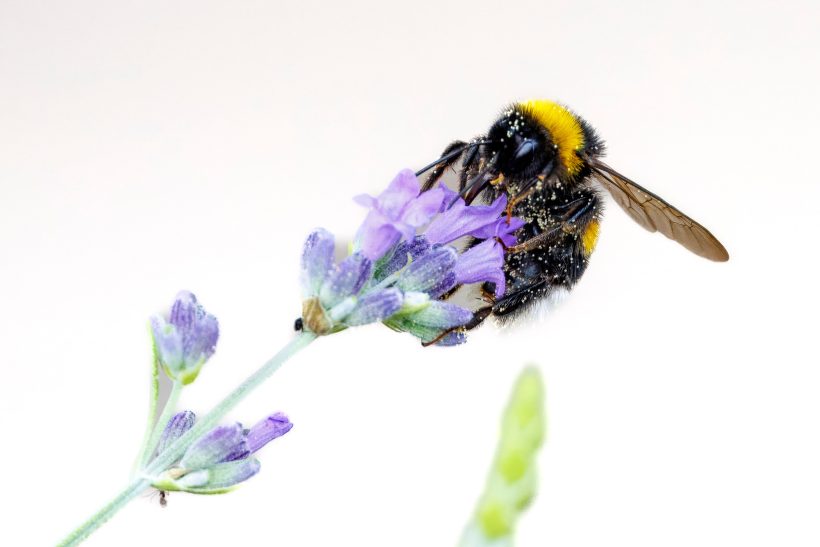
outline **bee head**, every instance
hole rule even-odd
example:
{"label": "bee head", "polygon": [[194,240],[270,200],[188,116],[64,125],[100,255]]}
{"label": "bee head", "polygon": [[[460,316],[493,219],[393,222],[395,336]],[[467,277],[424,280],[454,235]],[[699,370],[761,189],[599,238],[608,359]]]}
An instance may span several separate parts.
{"label": "bee head", "polygon": [[495,163],[498,171],[508,177],[516,179],[527,179],[543,174],[548,175],[552,170],[555,164],[556,152],[548,131],[525,113],[517,109],[508,109],[501,118],[494,123],[487,135],[487,139],[492,143],[492,148],[495,155]]}

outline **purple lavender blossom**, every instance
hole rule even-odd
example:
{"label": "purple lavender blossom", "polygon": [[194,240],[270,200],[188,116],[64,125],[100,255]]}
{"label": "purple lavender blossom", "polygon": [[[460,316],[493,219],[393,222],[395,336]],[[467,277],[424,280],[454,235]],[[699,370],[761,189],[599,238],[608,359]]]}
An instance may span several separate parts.
{"label": "purple lavender blossom", "polygon": [[[269,416],[249,429],[245,429],[239,424],[215,427],[189,446],[185,453],[177,464],[162,473],[151,482],[155,488],[168,491],[184,491],[192,493],[209,494],[225,492],[256,474],[260,468],[260,464],[252,455],[271,441],[290,431],[292,424],[284,413],[279,412]],[[180,424],[186,424],[189,429],[193,424],[193,413],[185,411],[174,416],[166,427],[163,437],[175,440],[180,434]]]}
{"label": "purple lavender blossom", "polygon": [[485,239],[498,238],[507,247],[513,246],[518,242],[515,233],[526,223],[521,219],[514,217],[508,222],[506,218],[500,218],[495,221],[469,233],[470,236],[479,239]]}
{"label": "purple lavender blossom", "polygon": [[425,237],[432,244],[443,244],[450,243],[468,234],[480,232],[488,226],[494,224],[499,220],[499,216],[506,210],[507,198],[503,194],[490,205],[472,205],[468,206],[462,198],[457,198],[455,202],[432,221],[425,231]]}
{"label": "purple lavender blossom", "polygon": [[470,248],[459,257],[454,269],[456,279],[458,283],[465,284],[488,281],[495,284],[494,294],[497,299],[504,295],[506,289],[505,276],[503,271],[504,257],[504,250],[501,244],[492,239],[488,239]]}
{"label": "purple lavender blossom", "polygon": [[432,217],[438,213],[444,198],[444,191],[438,188],[420,194],[420,185],[412,170],[405,169],[396,176],[385,191],[376,198],[368,195],[360,195],[355,198],[356,202],[371,209],[356,237],[357,248],[370,260],[381,258],[391,247],[403,240],[407,241],[413,239],[417,229],[429,222]]}
{"label": "purple lavender blossom", "polygon": [[169,377],[185,384],[193,382],[204,364],[214,353],[219,333],[217,319],[203,308],[192,293],[182,290],[177,296],[171,308],[168,320],[161,316],[154,316],[151,320],[151,328],[158,360]]}
{"label": "purple lavender blossom", "polygon": [[[440,338],[441,333],[466,325],[473,317],[469,310],[439,300],[461,285],[488,282],[495,283],[495,297],[502,297],[505,290],[504,249],[517,243],[515,233],[524,223],[514,217],[509,222],[502,216],[507,206],[507,196],[501,196],[489,205],[468,205],[456,193],[442,185],[420,194],[420,184],[412,172],[405,170],[398,175],[378,198],[359,196],[355,200],[371,209],[357,233],[353,253],[337,266],[333,259],[333,236],[324,230],[316,230],[307,240],[302,258],[303,313],[302,322],[305,329],[319,335],[329,334],[350,327],[380,321],[394,329],[411,333],[426,342],[436,340],[441,346],[464,342],[464,333],[456,330]],[[470,236],[475,240],[466,251],[461,252],[451,243]]]}

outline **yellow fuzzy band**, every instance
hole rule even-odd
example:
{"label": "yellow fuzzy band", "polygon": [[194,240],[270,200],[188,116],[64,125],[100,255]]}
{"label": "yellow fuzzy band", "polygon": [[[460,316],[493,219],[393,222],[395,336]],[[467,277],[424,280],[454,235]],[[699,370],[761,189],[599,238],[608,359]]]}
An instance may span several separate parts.
{"label": "yellow fuzzy band", "polygon": [[583,150],[585,142],[582,127],[574,115],[562,105],[546,100],[531,100],[520,104],[521,109],[531,116],[548,130],[554,143],[557,147],[559,160],[570,175],[576,175],[580,170],[583,163],[576,152]]}
{"label": "yellow fuzzy band", "polygon": [[600,228],[600,223],[596,220],[592,220],[588,225],[582,236],[582,242],[584,254],[587,256],[591,255],[596,245],[598,239]]}

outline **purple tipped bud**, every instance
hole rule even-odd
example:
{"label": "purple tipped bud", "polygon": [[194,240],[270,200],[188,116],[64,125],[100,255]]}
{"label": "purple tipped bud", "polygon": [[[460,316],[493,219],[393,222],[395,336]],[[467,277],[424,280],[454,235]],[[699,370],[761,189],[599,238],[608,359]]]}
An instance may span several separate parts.
{"label": "purple tipped bud", "polygon": [[162,316],[154,316],[151,321],[151,326],[157,357],[169,377],[187,384],[194,381],[205,362],[214,354],[219,332],[217,319],[206,311],[197,301],[195,296],[190,292],[182,291],[177,296],[167,321]]}
{"label": "purple tipped bud", "polygon": [[347,297],[357,295],[371,275],[372,268],[372,262],[359,253],[355,253],[346,258],[336,267],[332,271],[322,285],[319,293],[321,305],[326,309],[330,309]]}
{"label": "purple tipped bud", "polygon": [[399,290],[391,288],[380,290],[366,294],[359,299],[354,309],[344,320],[345,324],[349,326],[358,326],[385,320],[396,313],[401,309],[403,300],[402,294]]}
{"label": "purple tipped bud", "polygon": [[284,413],[278,412],[262,420],[251,428],[247,433],[247,441],[250,452],[254,453],[271,441],[281,436],[290,431],[293,425]]}
{"label": "purple tipped bud", "polygon": [[194,413],[190,411],[183,411],[176,414],[171,418],[163,431],[157,446],[156,454],[161,454],[168,447],[192,427],[196,421],[196,417]]}
{"label": "purple tipped bud", "polygon": [[180,467],[191,470],[207,468],[218,463],[240,459],[246,457],[250,452],[242,427],[239,423],[229,426],[219,426],[213,429],[191,445],[183,456],[180,462]]}
{"label": "purple tipped bud", "polygon": [[446,290],[450,289],[455,278],[448,278],[453,271],[458,255],[454,248],[446,246],[431,249],[407,267],[397,282],[397,287],[403,291],[422,292],[428,293],[441,291],[443,282],[452,284]]}
{"label": "purple tipped bud", "polygon": [[307,298],[313,296],[317,296],[322,285],[333,265],[334,249],[334,236],[323,229],[317,229],[309,235],[304,245],[301,264],[301,280],[303,296]]}

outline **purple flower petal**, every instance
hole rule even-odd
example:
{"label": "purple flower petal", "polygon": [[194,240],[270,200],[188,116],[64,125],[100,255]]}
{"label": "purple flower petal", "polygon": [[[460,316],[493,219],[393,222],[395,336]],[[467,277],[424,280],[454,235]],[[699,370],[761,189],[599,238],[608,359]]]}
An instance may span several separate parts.
{"label": "purple flower petal", "polygon": [[182,468],[194,470],[206,468],[221,462],[244,458],[250,453],[241,425],[237,423],[230,426],[218,426],[207,433],[189,447],[180,462]]}
{"label": "purple flower petal", "polygon": [[308,236],[303,249],[301,264],[301,280],[303,296],[306,298],[317,295],[322,284],[333,265],[334,248],[335,244],[333,235],[323,229],[317,229]]}
{"label": "purple flower petal", "polygon": [[492,239],[488,239],[483,242],[467,250],[459,257],[454,269],[458,283],[474,283],[488,281],[495,283],[495,294],[496,298],[502,297],[506,289],[503,269],[504,263],[504,250],[498,242]]}
{"label": "purple flower petal", "polygon": [[449,243],[495,222],[504,210],[507,202],[506,196],[502,195],[489,206],[475,205],[467,206],[463,199],[459,198],[451,207],[436,217],[425,230],[424,235],[431,244],[444,244]]}
{"label": "purple flower petal", "polygon": [[285,434],[292,428],[292,424],[284,413],[279,412],[267,417],[256,424],[248,431],[246,439],[250,452],[254,453],[271,441]]}
{"label": "purple flower petal", "polygon": [[387,251],[402,240],[411,240],[415,234],[415,230],[430,221],[440,208],[444,193],[439,189],[419,195],[420,185],[413,172],[409,170],[403,170],[377,198],[366,196],[356,196],[355,201],[372,209],[357,232],[356,247],[368,258],[375,261],[382,257]]}
{"label": "purple flower petal", "polygon": [[517,237],[513,234],[526,223],[521,219],[516,217],[512,217],[508,225],[506,218],[503,217],[496,220],[494,224],[489,224],[468,234],[479,239],[488,239],[497,237],[503,242],[505,246],[510,247],[517,244]]}
{"label": "purple flower petal", "polygon": [[444,198],[444,191],[439,188],[435,188],[421,194],[414,200],[409,203],[401,217],[402,221],[411,226],[416,227],[420,227],[429,222],[432,217],[438,213]]}
{"label": "purple flower petal", "polygon": [[325,309],[329,309],[347,297],[355,295],[359,292],[370,277],[372,269],[372,263],[360,253],[354,253],[346,258],[332,271],[323,284],[319,293],[321,303]]}
{"label": "purple flower petal", "polygon": [[410,232],[415,233],[413,228],[391,220],[376,210],[371,210],[359,230],[355,239],[359,250],[365,256],[374,261],[380,258],[392,247]]}
{"label": "purple flower petal", "polygon": [[161,454],[168,447],[192,427],[196,421],[196,417],[194,413],[190,411],[182,411],[173,416],[165,427],[158,443],[156,453]]}
{"label": "purple flower petal", "polygon": [[439,212],[442,213],[455,203],[459,196],[459,192],[457,192],[451,189],[443,183],[439,183],[439,188],[444,192],[444,196]]}
{"label": "purple flower petal", "polygon": [[420,183],[412,170],[404,169],[398,173],[385,190],[381,193],[377,199],[379,207],[384,214],[392,218],[399,219],[410,201],[418,196],[420,191]]}
{"label": "purple flower petal", "polygon": [[452,273],[458,254],[452,247],[444,246],[429,250],[406,268],[395,285],[404,292],[423,292],[428,293],[433,289],[440,289],[441,284],[448,280],[448,274]]}

